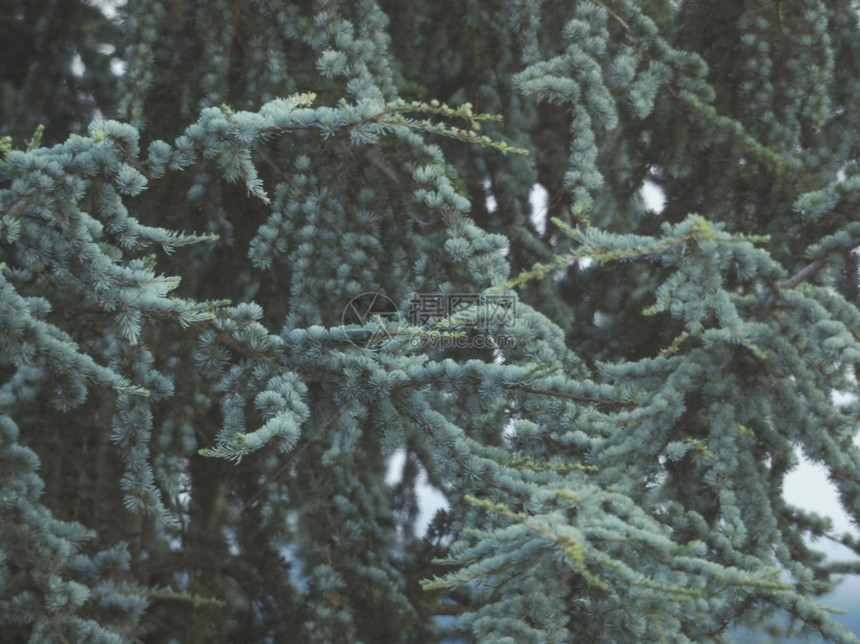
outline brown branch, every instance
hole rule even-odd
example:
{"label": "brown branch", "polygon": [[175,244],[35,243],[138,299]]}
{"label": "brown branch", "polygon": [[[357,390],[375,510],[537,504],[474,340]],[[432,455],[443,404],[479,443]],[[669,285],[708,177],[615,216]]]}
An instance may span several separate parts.
{"label": "brown branch", "polygon": [[22,197],[12,206],[8,213],[7,213],[9,217],[16,217],[20,216],[23,211],[29,203],[28,199]]}
{"label": "brown branch", "polygon": [[823,256],[814,260],[791,277],[778,284],[780,290],[786,290],[794,288],[809,279],[823,267],[827,260],[828,256]]}
{"label": "brown branch", "polygon": [[248,346],[243,344],[226,332],[218,331],[216,336],[217,342],[243,356],[262,362],[275,369],[279,368],[282,366],[277,359],[259,352],[253,350]]}
{"label": "brown branch", "polygon": [[590,0],[595,4],[601,7],[615,20],[630,34],[632,35],[633,31],[631,28],[620,15],[605,4],[599,0]]}
{"label": "brown branch", "polygon": [[[809,280],[819,271],[824,267],[831,255],[827,254],[816,258],[789,278],[778,283],[772,280],[768,280],[773,292],[765,304],[763,312],[766,318],[773,309],[777,307],[780,297],[781,290],[790,290]],[[854,238],[847,247],[838,249],[838,252],[848,253],[860,247],[860,239]]]}

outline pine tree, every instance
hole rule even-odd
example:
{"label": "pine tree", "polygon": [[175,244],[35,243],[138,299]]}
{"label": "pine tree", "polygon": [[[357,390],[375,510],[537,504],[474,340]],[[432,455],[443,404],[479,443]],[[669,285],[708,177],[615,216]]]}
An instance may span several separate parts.
{"label": "pine tree", "polygon": [[[855,537],[835,534],[828,518],[793,507],[781,490],[800,453],[826,470],[853,522],[860,522],[860,454],[855,443],[860,349],[858,258],[860,51],[857,8],[851,2],[735,3],[616,0],[456,2],[209,0],[128,2],[111,18],[84,1],[6,2],[0,15],[0,136],[0,521],[0,628],[9,642],[428,642],[732,642],[739,629],[856,642],[819,601],[843,575],[860,572],[860,560],[830,562],[809,543],[824,536],[860,554]],[[418,482],[425,476],[448,500],[422,536],[415,528]],[[547,222],[530,218],[529,194],[536,183],[550,194]],[[661,187],[665,209],[650,211],[640,195],[645,180]],[[395,452],[403,456],[397,484],[385,480]]]}

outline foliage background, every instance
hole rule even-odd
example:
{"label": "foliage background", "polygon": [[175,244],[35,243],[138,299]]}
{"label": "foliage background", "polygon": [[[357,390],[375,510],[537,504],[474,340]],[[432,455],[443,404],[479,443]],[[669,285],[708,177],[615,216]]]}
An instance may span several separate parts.
{"label": "foliage background", "polygon": [[[783,499],[782,484],[801,454],[826,470],[850,519],[860,516],[860,456],[855,445],[860,324],[857,278],[858,113],[860,58],[856,3],[845,0],[786,3],[631,1],[312,2],[145,0],[118,7],[114,18],[83,1],[3,1],[0,13],[0,126],[6,139],[0,170],[0,512],[0,622],[9,641],[195,641],[422,642],[456,636],[468,641],[732,641],[739,627],[779,637],[797,634],[856,642],[816,602],[839,574],[857,572],[857,559],[833,564],[807,545],[810,536],[836,541],[857,554],[857,541]],[[382,292],[405,310],[415,293],[514,293],[519,297],[516,325],[481,330],[488,338],[514,337],[514,347],[443,350],[426,342],[430,328],[399,327],[394,341],[371,351],[355,344],[373,331],[342,328],[344,306],[360,292]],[[423,537],[415,536],[416,483],[423,473],[449,500]],[[537,183],[551,196],[545,228],[530,219],[529,193]],[[662,212],[649,211],[640,194],[647,179],[667,197]],[[398,449],[406,455],[398,484],[385,483],[387,459]],[[442,331],[463,334],[463,325],[449,318]]]}

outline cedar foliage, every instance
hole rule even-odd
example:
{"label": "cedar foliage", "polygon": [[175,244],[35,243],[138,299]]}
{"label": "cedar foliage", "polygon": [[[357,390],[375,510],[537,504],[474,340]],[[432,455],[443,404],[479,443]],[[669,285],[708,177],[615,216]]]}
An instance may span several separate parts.
{"label": "cedar foliage", "polygon": [[[825,536],[860,554],[858,541],[784,499],[781,485],[801,454],[826,469],[851,520],[860,519],[860,453],[855,445],[860,328],[858,304],[860,38],[856,5],[845,0],[784,3],[617,0],[379,1],[147,0],[126,3],[113,18],[82,0],[7,1],[0,16],[0,354],[0,626],[8,642],[427,642],[731,642],[738,629],[855,642],[818,601],[844,573],[858,573],[859,561],[832,562],[809,544]],[[419,321],[382,315],[347,321],[346,305],[366,292],[381,294],[404,315],[422,294],[464,302],[461,309]],[[449,501],[423,534],[416,534],[417,488],[423,476]],[[551,195],[546,225],[530,218],[529,193],[537,182]],[[662,212],[649,211],[640,194],[645,180],[660,186],[667,200]],[[405,455],[397,484],[385,482],[393,454]]]}

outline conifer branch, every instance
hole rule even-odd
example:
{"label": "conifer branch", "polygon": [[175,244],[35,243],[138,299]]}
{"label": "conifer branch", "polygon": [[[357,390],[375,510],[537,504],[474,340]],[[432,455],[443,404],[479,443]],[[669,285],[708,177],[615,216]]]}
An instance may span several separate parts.
{"label": "conifer branch", "polygon": [[522,384],[513,384],[510,388],[539,395],[561,398],[581,402],[613,407],[624,407],[631,408],[636,407],[634,403],[626,401],[607,399],[603,399],[584,395],[558,391],[553,391],[534,387]]}
{"label": "conifer branch", "polygon": [[860,247],[860,238],[854,238],[833,249],[828,253],[820,255],[790,277],[778,283],[770,281],[771,294],[765,304],[763,312],[765,317],[777,306],[780,300],[780,292],[793,289],[808,281],[818,273],[827,263],[834,252],[846,254]]}

